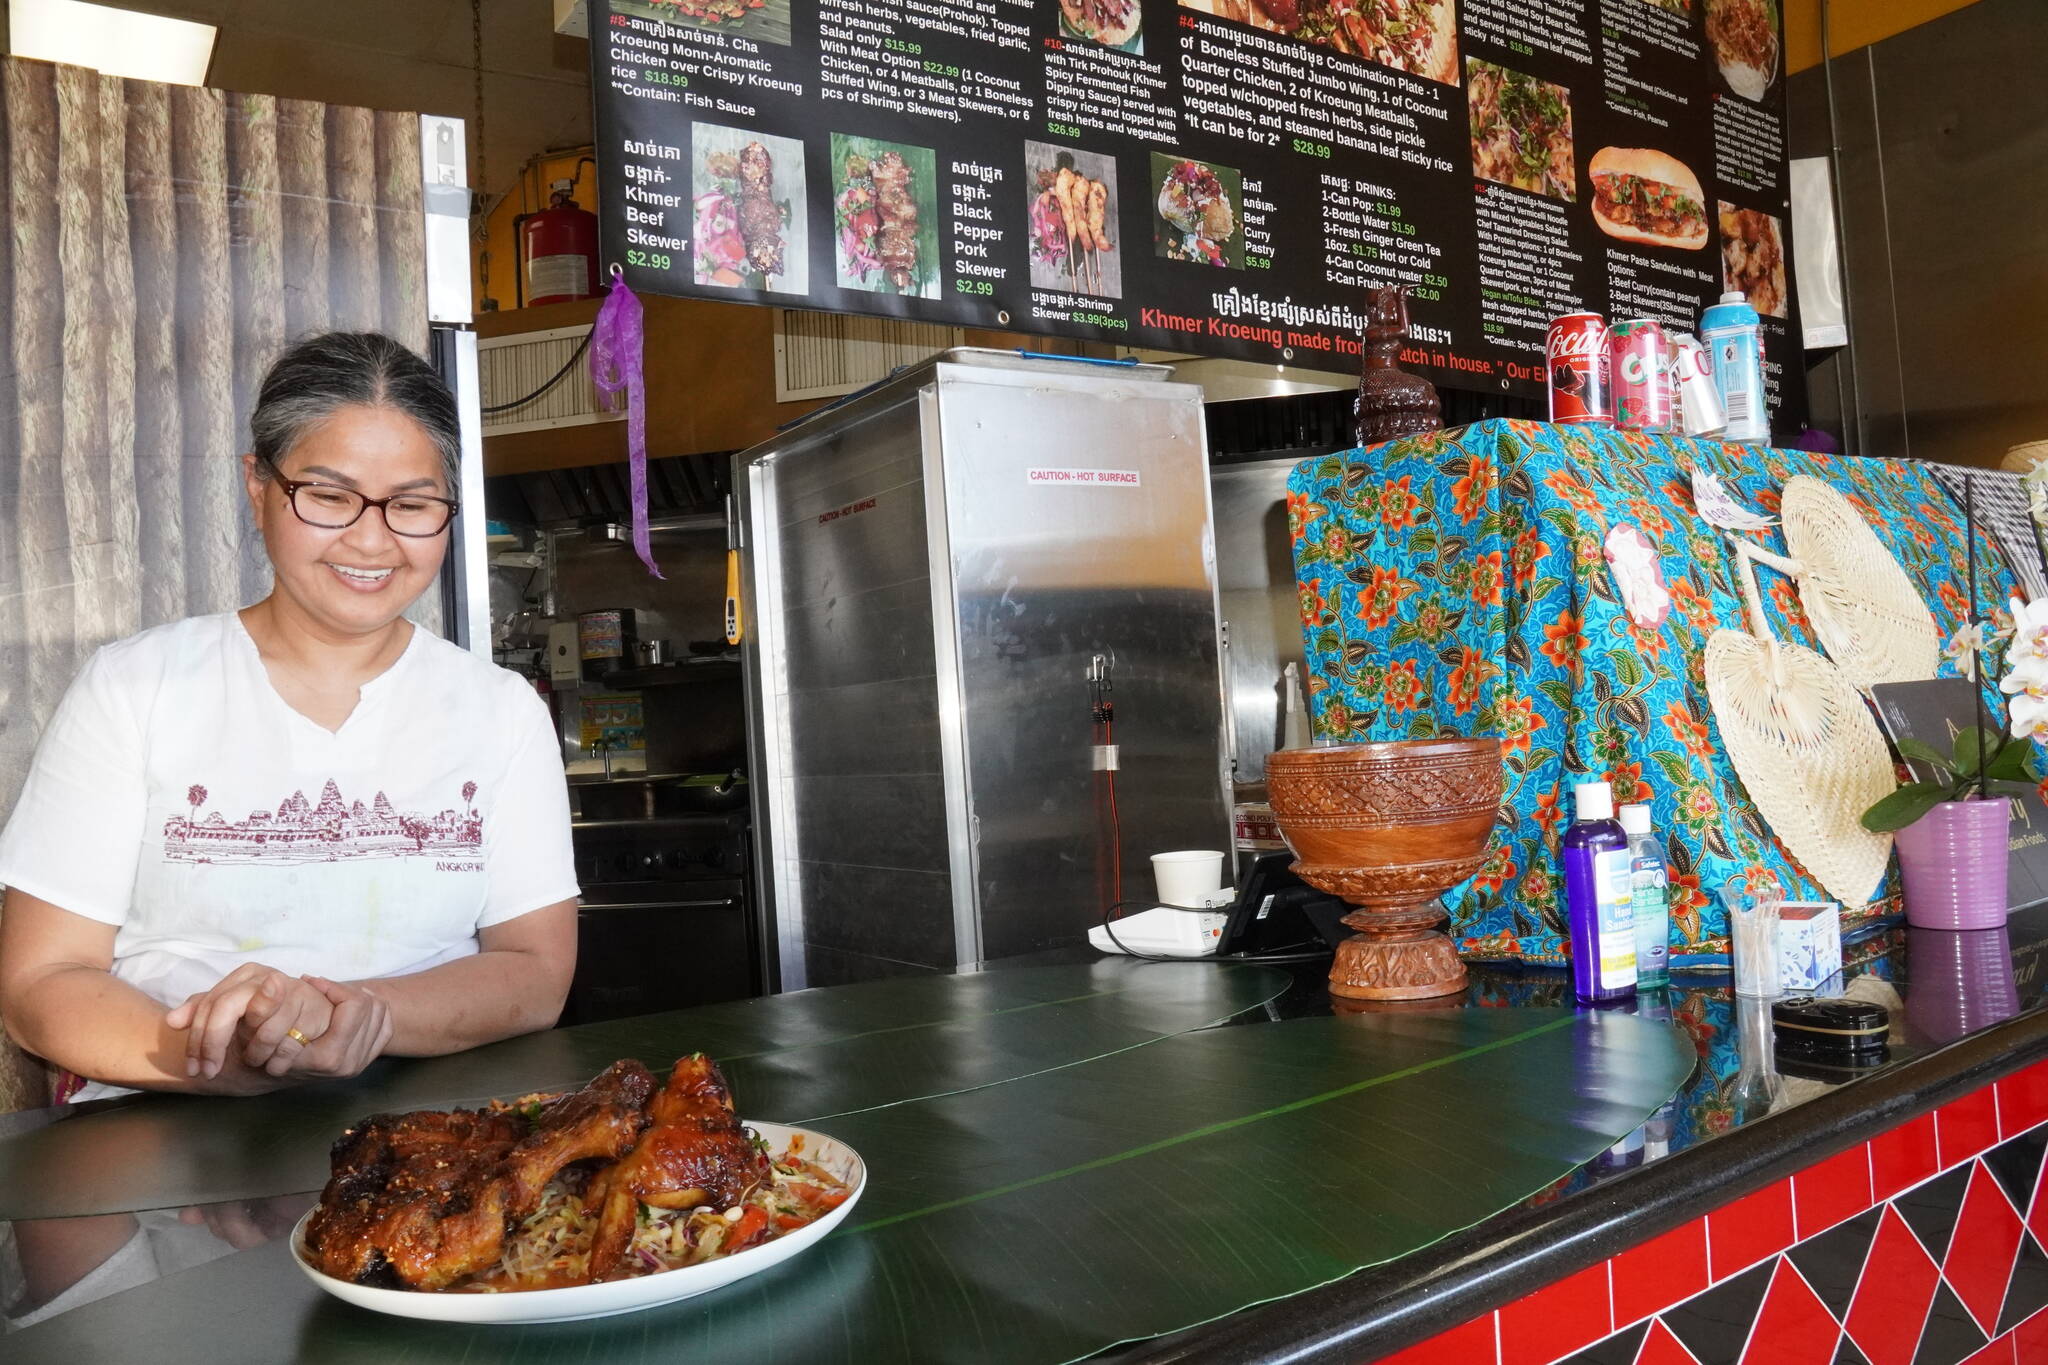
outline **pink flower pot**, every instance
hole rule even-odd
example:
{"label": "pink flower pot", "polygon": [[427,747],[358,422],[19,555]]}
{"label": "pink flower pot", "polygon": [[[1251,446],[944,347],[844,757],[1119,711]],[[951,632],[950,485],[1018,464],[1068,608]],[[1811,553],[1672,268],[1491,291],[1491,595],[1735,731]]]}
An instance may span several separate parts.
{"label": "pink flower pot", "polygon": [[1908,923],[1917,927],[1946,930],[1966,930],[2002,927],[2007,919],[2008,838],[2011,804],[2004,798],[1942,802],[1926,816],[1896,833],[1896,844],[1904,880],[1905,910]]}

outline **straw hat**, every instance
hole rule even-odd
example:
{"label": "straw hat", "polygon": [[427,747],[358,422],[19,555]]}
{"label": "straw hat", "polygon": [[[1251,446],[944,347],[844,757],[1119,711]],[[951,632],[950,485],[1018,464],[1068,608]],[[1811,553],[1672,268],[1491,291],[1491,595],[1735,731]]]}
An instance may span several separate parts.
{"label": "straw hat", "polygon": [[2048,440],[2037,440],[2012,446],[2005,453],[2000,463],[2000,468],[2025,475],[2037,465],[2048,460]]}

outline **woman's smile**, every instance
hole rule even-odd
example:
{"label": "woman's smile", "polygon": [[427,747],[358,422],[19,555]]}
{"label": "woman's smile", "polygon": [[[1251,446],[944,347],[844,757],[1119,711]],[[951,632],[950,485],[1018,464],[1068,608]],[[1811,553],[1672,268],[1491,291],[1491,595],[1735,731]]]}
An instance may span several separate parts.
{"label": "woman's smile", "polygon": [[330,561],[322,561],[354,592],[374,593],[383,590],[389,582],[396,566],[373,568],[347,565]]}

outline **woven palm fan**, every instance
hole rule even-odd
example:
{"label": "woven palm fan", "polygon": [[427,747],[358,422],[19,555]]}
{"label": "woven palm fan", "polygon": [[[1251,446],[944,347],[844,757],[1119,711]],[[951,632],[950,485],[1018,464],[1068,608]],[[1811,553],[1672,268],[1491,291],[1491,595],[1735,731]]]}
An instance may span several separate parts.
{"label": "woven palm fan", "polygon": [[1705,648],[1704,669],[1710,705],[1733,767],[1764,820],[1794,858],[1848,909],[1865,906],[1886,870],[1893,836],[1868,832],[1860,823],[1862,813],[1897,786],[1886,744],[1858,691],[1843,671],[1811,649],[1778,641],[1768,628],[1750,559],[1762,555],[1744,542],[1737,542],[1751,633],[1725,628],[1715,631]]}
{"label": "woven palm fan", "polygon": [[1781,514],[1791,563],[1771,562],[1795,575],[1800,600],[1826,652],[1856,687],[1935,678],[1941,658],[1941,641],[1933,617],[1909,577],[1844,495],[1818,479],[1802,475],[1789,479],[1783,489]]}

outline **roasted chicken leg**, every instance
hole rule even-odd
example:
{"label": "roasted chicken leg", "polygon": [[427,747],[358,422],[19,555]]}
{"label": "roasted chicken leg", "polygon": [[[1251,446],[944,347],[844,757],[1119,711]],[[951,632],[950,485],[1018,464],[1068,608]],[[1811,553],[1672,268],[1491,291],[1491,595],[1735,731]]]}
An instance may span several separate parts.
{"label": "roasted chicken leg", "polygon": [[647,1124],[654,1077],[637,1061],[618,1061],[582,1089],[554,1101],[530,1123],[516,1112],[452,1111],[373,1116],[346,1130],[331,1153],[331,1179],[305,1232],[309,1256],[322,1272],[351,1282],[427,1290],[442,1288],[497,1263],[509,1222],[530,1213],[545,1186],[565,1166],[584,1159],[614,1159],[632,1147]]}
{"label": "roasted chicken leg", "polygon": [[631,1150],[649,1124],[648,1103],[656,1088],[652,1074],[637,1061],[619,1061],[584,1088],[555,1100],[536,1117],[532,1132],[511,1149],[502,1165],[510,1186],[507,1216],[521,1219],[533,1210],[548,1182],[565,1167],[579,1161],[595,1159],[612,1160]]}
{"label": "roasted chicken leg", "polygon": [[681,1058],[650,1108],[652,1123],[628,1156],[595,1177],[585,1196],[587,1208],[602,1210],[590,1254],[590,1279],[600,1280],[617,1267],[632,1238],[640,1203],[668,1209],[733,1208],[759,1180],[766,1165],[735,1116],[729,1089],[716,1064],[700,1053]]}

